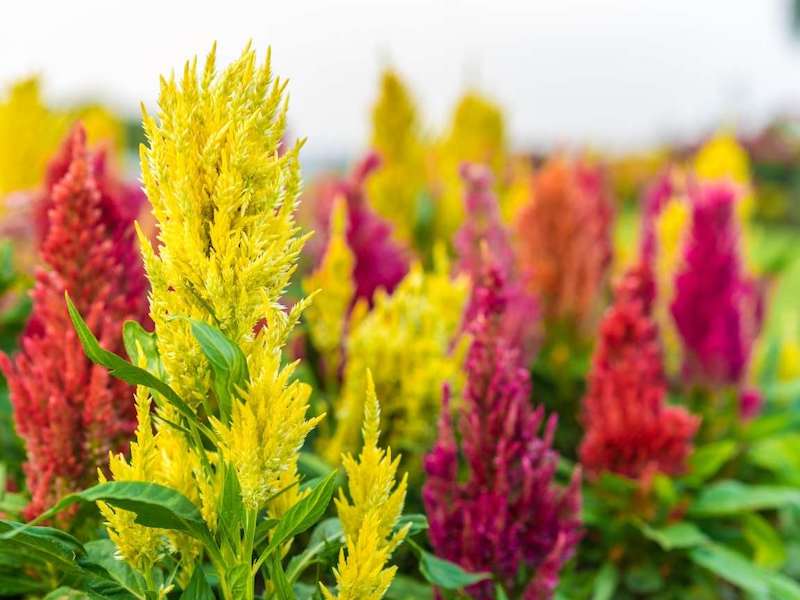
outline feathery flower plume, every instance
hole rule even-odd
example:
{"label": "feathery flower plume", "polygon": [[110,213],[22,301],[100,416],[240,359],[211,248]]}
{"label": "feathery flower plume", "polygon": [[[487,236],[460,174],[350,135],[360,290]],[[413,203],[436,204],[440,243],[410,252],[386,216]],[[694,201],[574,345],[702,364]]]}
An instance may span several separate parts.
{"label": "feathery flower plume", "polygon": [[439,412],[441,384],[457,376],[463,356],[463,344],[452,344],[459,330],[468,292],[468,280],[462,276],[451,280],[450,265],[441,250],[436,256],[435,271],[426,274],[415,264],[391,296],[382,291],[376,293],[374,308],[350,329],[347,341],[346,363],[341,394],[334,407],[335,429],[331,441],[325,440],[321,447],[326,459],[336,465],[342,452],[353,452],[357,449],[359,428],[362,421],[366,369],[371,371],[387,417],[384,428],[385,438],[390,446],[406,448],[405,457],[409,471],[413,472],[421,454],[429,448],[433,436],[430,430],[430,419]]}
{"label": "feathery flower plume", "polygon": [[[568,489],[559,488],[553,481],[558,455],[552,448],[556,417],[545,420],[543,408],[532,409],[529,404],[530,382],[527,370],[519,366],[518,348],[510,345],[501,331],[502,315],[506,307],[505,283],[498,269],[490,267],[478,287],[478,313],[469,330],[473,337],[465,365],[467,379],[462,402],[456,406],[457,422],[452,423],[447,390],[440,420],[438,441],[425,460],[427,479],[423,489],[423,497],[429,521],[431,542],[437,554],[472,571],[491,571],[504,586],[509,597],[536,600],[550,598],[557,583],[559,570],[572,554],[579,539],[580,474],[577,470]],[[482,582],[467,589],[470,596],[477,599],[494,599],[494,582]],[[537,434],[544,425],[542,437]]]}
{"label": "feathery flower plume", "polygon": [[353,273],[356,289],[355,299],[366,299],[371,305],[378,288],[390,294],[408,272],[409,262],[406,251],[392,239],[392,227],[371,209],[364,190],[365,180],[382,162],[376,153],[369,153],[356,167],[348,179],[329,182],[319,190],[316,206],[318,229],[321,234],[312,251],[320,260],[329,236],[332,207],[338,197],[345,197],[348,215],[347,242],[355,257]]}
{"label": "feathery flower plume", "polygon": [[653,277],[648,263],[643,262],[627,272],[617,285],[615,301],[603,318],[583,406],[583,416],[586,432],[579,451],[582,464],[592,476],[606,470],[632,478],[640,478],[656,472],[678,475],[684,470],[685,461],[691,450],[691,442],[700,421],[681,407],[667,406],[665,400],[667,392],[657,328],[650,316],[655,291]]}
{"label": "feathery flower plume", "polygon": [[[305,240],[293,218],[301,185],[298,144],[282,153],[278,152],[285,129],[286,115],[285,82],[272,77],[269,58],[259,67],[255,51],[248,45],[238,59],[218,74],[213,48],[199,77],[195,61],[186,64],[180,83],[173,77],[162,80],[157,119],[144,112],[143,122],[149,145],[141,148],[142,178],[158,224],[158,253],[140,233],[146,269],[151,283],[151,311],[164,378],[199,415],[205,415],[218,438],[218,452],[205,451],[210,460],[201,462],[197,446],[190,446],[182,432],[161,423],[181,420],[172,405],[159,405],[153,465],[139,465],[134,455],[130,462],[116,461],[115,478],[128,479],[128,470],[180,491],[199,506],[211,530],[217,529],[217,504],[225,471],[236,472],[244,508],[252,515],[265,508],[271,516],[278,516],[299,499],[297,464],[299,447],[319,419],[306,419],[310,388],[291,377],[295,365],[281,366],[281,350],[308,301],[298,302],[288,314],[280,303]],[[244,352],[250,381],[232,400],[230,415],[223,415],[217,405],[208,363],[190,329],[187,318],[214,325]],[[182,578],[191,574],[198,549],[197,542],[183,534],[170,534],[170,549],[182,563]],[[131,544],[140,531],[131,528],[127,511],[109,508],[106,516],[118,542]]]}
{"label": "feathery flower plume", "polygon": [[340,197],[334,204],[331,213],[330,231],[327,246],[317,269],[303,281],[303,289],[308,295],[320,290],[319,294],[308,308],[305,314],[311,340],[321,356],[326,375],[331,378],[336,377],[342,364],[342,350],[346,327],[355,292],[353,273],[355,258],[346,241],[346,230],[348,222],[347,207],[345,200]]}
{"label": "feathery flower plume", "polygon": [[124,354],[120,330],[125,319],[146,320],[146,280],[136,249],[132,218],[121,208],[120,185],[105,172],[93,170],[98,161],[87,152],[85,131],[78,125],[68,138],[57,163],[67,158],[68,165],[59,181],[50,186],[46,197],[48,225],[40,250],[46,269],[39,269],[32,294],[34,309],[20,343],[21,351],[13,360],[6,355],[0,356],[0,366],[8,379],[18,432],[26,444],[28,459],[25,470],[32,497],[24,516],[35,517],[65,494],[93,484],[97,469],[106,467],[109,451],[124,451],[136,426],[130,386],[114,378],[86,358],[69,319],[63,296],[67,290],[105,349]]}
{"label": "feathery flower plume", "polygon": [[[467,217],[453,240],[458,256],[456,271],[470,275],[472,281],[478,281],[483,275],[489,260],[493,263],[506,282],[507,307],[503,314],[503,334],[509,338],[510,344],[521,347],[520,358],[526,365],[535,353],[538,334],[538,308],[535,300],[519,281],[515,253],[512,245],[510,232],[501,221],[496,198],[491,189],[493,176],[487,167],[471,163],[463,163],[460,172],[466,186],[465,205]],[[476,293],[479,288],[473,287],[473,291],[465,313],[464,324],[470,324],[478,313],[479,305]]]}
{"label": "feathery flower plume", "polygon": [[535,177],[533,195],[529,204],[521,209],[517,225],[517,233],[522,270],[539,302],[544,320],[549,325],[568,325],[583,334],[591,327],[611,259],[611,227],[613,212],[600,169],[581,163],[574,163],[559,158],[549,161]]}
{"label": "feathery flower plume", "polygon": [[367,193],[371,204],[379,215],[390,222],[397,237],[407,245],[412,242],[418,209],[417,204],[425,185],[424,145],[421,138],[420,125],[414,101],[407,87],[394,70],[385,70],[382,76],[380,94],[372,110],[372,127],[371,146],[381,156],[381,164],[366,183]]}
{"label": "feathery flower plume", "polygon": [[688,239],[685,246],[683,265],[675,280],[676,295],[670,307],[684,347],[683,373],[692,381],[709,386],[739,385],[744,381],[754,342],[760,330],[764,308],[763,292],[755,279],[745,274],[741,262],[739,246],[739,228],[735,217],[736,189],[726,184],[703,184],[690,189],[692,219]]}
{"label": "feathery flower plume", "polygon": [[507,163],[507,134],[502,110],[490,100],[473,90],[462,97],[455,108],[449,130],[434,151],[435,179],[432,185],[436,203],[434,230],[438,239],[451,240],[464,219],[464,185],[458,173],[462,162],[486,163],[500,183]]}
{"label": "feathery flower plume", "polygon": [[732,133],[722,131],[711,138],[700,148],[694,159],[694,173],[701,182],[725,182],[735,185],[740,188],[740,193],[737,199],[735,211],[741,226],[745,230],[755,207],[755,199],[752,188],[750,161],[746,150],[741,146]]}
{"label": "feathery flower plume", "polygon": [[397,567],[385,567],[394,549],[403,541],[409,530],[410,524],[396,532],[392,532],[402,512],[407,486],[407,474],[397,484],[396,475],[400,461],[399,457],[392,458],[391,448],[384,450],[377,445],[380,432],[380,409],[371,372],[366,372],[366,398],[364,402],[363,434],[364,444],[357,461],[350,455],[345,455],[342,462],[347,476],[350,501],[341,488],[335,502],[345,537],[345,547],[340,550],[338,565],[334,572],[338,586],[338,593],[335,597],[328,589],[321,585],[324,597],[329,600],[381,600],[394,577]]}

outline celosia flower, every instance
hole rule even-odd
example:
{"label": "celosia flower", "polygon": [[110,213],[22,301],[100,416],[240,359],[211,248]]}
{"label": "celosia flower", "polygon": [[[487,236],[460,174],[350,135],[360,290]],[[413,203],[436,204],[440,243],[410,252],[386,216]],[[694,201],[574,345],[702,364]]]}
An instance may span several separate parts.
{"label": "celosia flower", "polygon": [[451,240],[464,218],[463,199],[464,187],[459,174],[460,165],[464,162],[485,163],[497,178],[501,178],[507,162],[507,136],[503,114],[499,106],[475,91],[470,91],[462,97],[455,108],[450,126],[444,137],[437,146],[434,153],[434,169],[432,186],[435,202],[434,232],[439,239]]}
{"label": "celosia flower", "polygon": [[601,173],[598,168],[557,158],[546,164],[536,176],[531,202],[521,210],[517,226],[517,235],[522,269],[539,301],[543,317],[548,325],[567,325],[584,334],[591,327],[611,259],[611,227],[613,212]]}
{"label": "celosia flower", "polygon": [[409,260],[406,251],[391,238],[392,228],[388,223],[374,213],[368,203],[364,190],[365,179],[381,164],[377,154],[371,153],[358,164],[349,179],[332,181],[320,189],[316,201],[316,217],[320,233],[315,252],[320,260],[329,235],[331,210],[337,198],[342,197],[346,199],[348,215],[347,242],[355,257],[355,265],[353,272],[356,288],[355,299],[366,299],[371,305],[378,288],[391,293],[408,271]]}
{"label": "celosia flower", "polygon": [[[505,588],[509,597],[536,600],[550,598],[557,583],[559,570],[573,553],[579,539],[580,475],[577,470],[568,489],[559,488],[553,480],[559,456],[552,448],[556,417],[545,420],[542,405],[535,410],[529,405],[530,385],[528,371],[519,366],[518,351],[502,334],[501,321],[506,305],[504,282],[497,269],[490,269],[478,289],[479,311],[470,328],[473,338],[465,364],[467,378],[463,399],[456,407],[456,424],[452,423],[449,407],[442,410],[438,442],[425,460],[427,479],[423,489],[423,497],[430,525],[429,536],[437,554],[471,571],[490,571]],[[471,598],[494,599],[494,583],[486,581],[467,588]],[[538,436],[544,423],[544,434]]]}
{"label": "celosia flower", "polygon": [[342,347],[347,323],[355,292],[353,273],[355,258],[346,241],[347,213],[347,205],[343,198],[339,198],[332,209],[330,228],[327,247],[319,265],[312,275],[304,279],[303,284],[304,291],[308,294],[321,290],[305,314],[312,343],[321,356],[327,377],[332,378],[336,376],[342,363]]}
{"label": "celosia flower", "polygon": [[755,339],[759,332],[763,316],[763,294],[757,281],[743,272],[739,249],[739,230],[734,213],[736,198],[736,189],[725,184],[706,184],[690,189],[692,218],[689,236],[685,246],[683,265],[675,280],[676,295],[670,307],[684,346],[684,375],[691,381],[712,386],[741,384],[745,377]]}
{"label": "celosia flower", "polygon": [[380,95],[372,110],[372,125],[371,146],[381,157],[381,165],[366,183],[367,195],[376,212],[391,223],[398,238],[408,245],[412,242],[418,211],[418,201],[424,189],[424,150],[416,108],[410,93],[396,72],[387,69],[382,75]]}
{"label": "celosia flower", "polygon": [[429,448],[434,435],[430,427],[431,418],[439,412],[441,384],[457,376],[463,355],[463,344],[452,345],[459,329],[468,291],[468,280],[464,277],[450,278],[449,265],[443,253],[439,251],[434,272],[424,273],[419,265],[415,265],[391,296],[380,290],[376,295],[374,308],[350,330],[346,344],[346,363],[341,393],[334,406],[335,428],[331,441],[323,439],[320,447],[326,459],[335,464],[343,452],[355,452],[362,415],[361,409],[366,369],[371,370],[387,416],[384,429],[387,444],[404,448],[409,470],[413,472],[421,454]]}
{"label": "celosia flower", "polygon": [[[304,242],[293,217],[301,183],[299,168],[299,144],[280,155],[278,151],[286,124],[285,84],[272,78],[269,61],[259,67],[255,52],[248,46],[239,58],[218,75],[213,49],[199,78],[195,62],[187,64],[180,84],[173,77],[162,81],[158,119],[144,113],[144,129],[150,144],[141,150],[143,183],[159,225],[157,253],[141,234],[146,269],[151,283],[151,311],[165,379],[199,415],[205,415],[218,438],[218,453],[205,449],[209,462],[198,462],[198,447],[188,445],[184,434],[165,423],[181,420],[170,405],[160,406],[153,465],[139,465],[135,455],[128,464],[117,460],[115,474],[126,480],[129,471],[182,492],[200,507],[209,527],[216,528],[218,498],[224,473],[233,468],[239,481],[243,503],[250,515],[265,508],[271,516],[279,516],[299,499],[297,464],[300,445],[318,419],[306,419],[310,388],[292,378],[294,366],[281,366],[281,350],[307,303],[300,300],[288,314],[280,303]],[[209,363],[191,332],[186,317],[213,325],[243,350],[249,374],[249,383],[232,398],[231,415],[220,415],[211,383]],[[170,550],[180,556],[183,578],[190,576],[198,543],[184,534],[170,534]],[[108,522],[119,544],[131,544],[140,531],[131,528],[125,511],[116,510]]]}
{"label": "celosia flower", "polygon": [[32,519],[65,494],[92,484],[97,468],[105,466],[109,450],[124,451],[136,425],[130,387],[86,359],[70,322],[63,296],[67,290],[104,347],[122,354],[121,326],[126,319],[144,320],[146,315],[146,282],[135,244],[132,218],[121,210],[118,183],[108,180],[108,173],[94,171],[97,161],[87,153],[84,129],[77,127],[67,139],[62,159],[67,156],[70,164],[59,181],[50,187],[47,199],[49,224],[41,246],[41,257],[47,268],[38,271],[33,296],[34,309],[21,341],[21,351],[13,361],[3,354],[0,364],[9,382],[18,433],[26,442],[28,460],[25,469],[32,499],[24,514]]}
{"label": "celosia flower", "polygon": [[694,161],[694,173],[701,182],[726,182],[738,186],[741,190],[735,209],[741,225],[744,229],[751,218],[755,203],[751,185],[750,162],[747,152],[737,141],[733,134],[725,132],[720,132],[705,143],[696,154]]}
{"label": "celosia flower", "polygon": [[[507,306],[503,314],[503,332],[512,344],[521,348],[520,358],[526,365],[535,353],[538,334],[538,309],[535,300],[519,281],[515,253],[512,245],[510,233],[501,221],[496,198],[491,189],[492,175],[488,168],[478,164],[464,163],[461,169],[461,175],[466,185],[465,205],[466,219],[456,234],[454,244],[458,257],[455,270],[469,275],[474,282],[482,277],[488,262],[494,264],[508,284],[506,288]],[[476,293],[478,288],[474,288],[465,314],[464,323],[469,324],[476,317],[479,305]]]}
{"label": "celosia flower", "polygon": [[396,475],[400,459],[392,458],[391,449],[383,450],[378,445],[380,430],[380,409],[370,371],[366,375],[366,398],[364,402],[363,438],[364,444],[357,461],[349,454],[342,459],[347,476],[350,501],[341,488],[335,502],[345,538],[345,547],[340,550],[338,565],[334,571],[339,591],[335,596],[321,584],[324,597],[330,600],[380,600],[388,589],[397,570],[397,566],[385,567],[392,553],[404,539],[411,524],[393,533],[394,528],[402,512],[407,486],[407,474],[396,484]]}
{"label": "celosia flower", "polygon": [[588,383],[588,389],[583,401],[583,416],[586,432],[579,451],[582,464],[593,476],[605,470],[632,478],[639,478],[658,472],[674,475],[684,472],[686,458],[692,450],[691,442],[700,422],[683,408],[665,405],[667,390],[657,329],[649,315],[653,298],[653,280],[648,263],[643,263],[626,273],[617,287],[615,301],[603,318]]}

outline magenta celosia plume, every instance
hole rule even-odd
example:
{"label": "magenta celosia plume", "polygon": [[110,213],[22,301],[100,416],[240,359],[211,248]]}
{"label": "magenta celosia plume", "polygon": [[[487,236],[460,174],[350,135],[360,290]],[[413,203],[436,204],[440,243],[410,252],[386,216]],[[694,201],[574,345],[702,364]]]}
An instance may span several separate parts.
{"label": "magenta celosia plume", "polygon": [[[539,333],[538,307],[534,298],[521,283],[510,233],[501,221],[497,200],[492,190],[492,174],[489,168],[483,165],[466,163],[461,166],[461,176],[466,186],[465,203],[465,220],[455,236],[454,244],[458,257],[456,265],[457,271],[468,274],[474,282],[484,275],[488,261],[493,264],[505,281],[506,308],[502,315],[502,333],[512,346],[519,347],[523,364],[528,364],[535,354]],[[478,287],[474,287],[465,313],[464,324],[470,324],[476,316],[480,308],[477,296]]]}
{"label": "magenta celosia plume", "polygon": [[147,313],[146,280],[136,246],[133,223],[127,199],[115,193],[123,188],[103,169],[94,171],[99,162],[87,152],[84,128],[78,125],[70,134],[56,162],[69,164],[60,180],[49,187],[46,214],[48,222],[39,252],[45,266],[38,270],[32,295],[33,311],[15,359],[0,354],[0,366],[8,379],[17,431],[26,444],[27,456],[25,471],[32,498],[24,513],[31,519],[65,494],[95,483],[97,468],[106,464],[109,450],[124,450],[136,425],[132,389],[86,358],[67,313],[63,292],[67,291],[104,348],[124,355],[121,331],[124,320],[144,321]]}
{"label": "magenta celosia plume", "polygon": [[676,179],[672,169],[665,169],[646,190],[642,202],[642,223],[640,249],[642,258],[647,261],[654,261],[656,253],[656,222],[662,210],[678,191]]}
{"label": "magenta celosia plume", "polygon": [[347,242],[355,257],[353,275],[356,288],[356,298],[363,298],[371,302],[376,289],[381,288],[391,293],[409,270],[409,259],[407,251],[393,239],[391,225],[370,208],[364,187],[364,181],[380,164],[380,157],[375,153],[369,153],[357,166],[349,178],[330,181],[320,187],[316,200],[316,219],[320,236],[309,248],[320,260],[327,243],[330,215],[333,204],[337,196],[346,198],[348,213]]}
{"label": "magenta celosia plume", "polygon": [[740,236],[735,214],[737,189],[727,184],[714,183],[693,186],[690,192],[692,219],[683,257],[683,264],[675,279],[675,298],[670,308],[684,347],[684,376],[699,384],[713,386],[740,385],[745,377],[755,340],[760,330],[764,309],[764,296],[762,286],[756,279],[745,274],[740,257]]}
{"label": "magenta celosia plume", "polygon": [[[437,554],[472,571],[491,571],[512,597],[533,600],[549,598],[557,583],[559,570],[571,556],[580,537],[580,476],[577,470],[569,488],[562,488],[553,482],[558,456],[552,447],[556,416],[545,419],[542,406],[532,409],[529,403],[530,385],[528,370],[519,366],[518,350],[502,333],[502,316],[507,306],[503,277],[498,268],[489,268],[476,289],[477,311],[469,329],[473,337],[465,365],[467,380],[463,399],[452,416],[447,398],[441,416],[437,443],[425,460],[426,482],[423,489],[423,498],[430,525],[430,540]],[[494,598],[494,583],[482,582],[467,589],[471,597],[478,599]]]}
{"label": "magenta celosia plume", "polygon": [[682,472],[692,447],[691,442],[699,424],[698,419],[680,407],[666,405],[667,388],[663,370],[661,349],[656,325],[649,315],[654,295],[653,278],[648,263],[644,262],[626,273],[617,287],[614,304],[608,309],[602,320],[586,394],[583,400],[583,419],[586,431],[579,452],[582,465],[592,476],[607,471],[633,478],[639,478],[658,472],[675,475]]}

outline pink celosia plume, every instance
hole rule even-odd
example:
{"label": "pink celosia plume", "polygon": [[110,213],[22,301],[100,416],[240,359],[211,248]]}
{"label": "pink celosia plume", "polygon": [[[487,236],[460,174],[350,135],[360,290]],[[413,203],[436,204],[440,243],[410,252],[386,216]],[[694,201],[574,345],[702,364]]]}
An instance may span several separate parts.
{"label": "pink celosia plume", "polygon": [[309,248],[319,261],[326,246],[331,209],[336,197],[344,197],[347,202],[348,215],[347,242],[355,257],[355,263],[353,275],[356,287],[356,298],[363,298],[371,302],[376,289],[382,288],[391,293],[408,271],[409,259],[407,251],[392,238],[392,226],[369,207],[363,182],[380,164],[380,157],[375,153],[370,153],[358,164],[349,178],[333,180],[325,183],[318,191],[315,208],[315,219],[319,226],[320,237]]}
{"label": "pink celosia plume", "polygon": [[[502,332],[502,316],[507,304],[503,277],[495,266],[486,271],[476,290],[477,313],[469,328],[473,338],[466,362],[467,381],[463,399],[452,414],[446,397],[440,420],[438,441],[425,460],[427,479],[423,489],[423,497],[430,524],[430,540],[437,554],[472,571],[491,571],[513,596],[531,600],[549,598],[557,583],[559,570],[571,556],[580,537],[579,511],[580,492],[578,471],[567,489],[561,488],[553,482],[558,456],[552,448],[556,417],[545,419],[543,408],[532,409],[529,403],[530,383],[527,370],[519,366],[518,348],[510,344]],[[475,599],[494,598],[494,584],[485,581],[466,590]]]}
{"label": "pink celosia plume", "polygon": [[[497,200],[491,188],[493,176],[489,168],[479,164],[464,163],[461,167],[461,175],[466,187],[465,201],[466,215],[462,225],[455,235],[454,244],[458,257],[455,270],[469,275],[475,283],[483,276],[489,263],[493,264],[507,283],[505,288],[506,306],[503,312],[501,329],[511,345],[521,349],[520,358],[524,364],[529,364],[535,354],[539,333],[539,316],[536,300],[521,284],[510,233],[501,221]],[[465,313],[464,322],[467,326],[476,316],[480,308],[477,296],[478,287],[474,287]]]}

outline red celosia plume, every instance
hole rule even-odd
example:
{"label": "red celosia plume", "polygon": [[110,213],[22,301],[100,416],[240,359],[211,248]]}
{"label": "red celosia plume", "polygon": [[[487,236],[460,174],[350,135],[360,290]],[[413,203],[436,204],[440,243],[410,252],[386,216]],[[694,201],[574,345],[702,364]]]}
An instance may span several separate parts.
{"label": "red celosia plume", "polygon": [[661,350],[656,326],[649,314],[653,298],[653,277],[646,262],[625,274],[617,287],[615,301],[606,313],[601,323],[598,343],[588,381],[588,390],[583,402],[583,415],[586,431],[580,450],[580,459],[586,470],[592,474],[608,471],[637,479],[656,471],[674,475],[682,472],[691,449],[691,441],[699,425],[699,419],[680,407],[665,405],[666,389]]}
{"label": "red celosia plume", "polygon": [[77,126],[70,134],[56,163],[69,162],[59,182],[49,185],[45,198],[47,223],[40,250],[45,267],[38,270],[33,292],[33,313],[20,341],[20,352],[12,359],[0,354],[0,365],[8,380],[17,429],[27,449],[26,476],[32,499],[25,511],[26,518],[35,517],[65,494],[96,482],[98,468],[106,464],[109,451],[125,450],[136,423],[131,387],[109,375],[106,369],[92,364],[84,354],[66,310],[64,295],[66,290],[104,348],[124,355],[121,331],[124,320],[146,321],[146,279],[136,246],[131,213],[127,198],[116,194],[122,189],[99,164],[87,151],[84,128]]}

